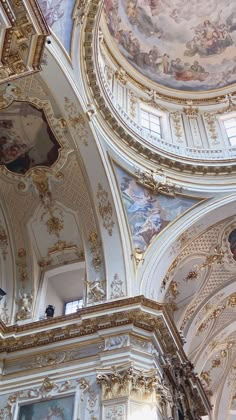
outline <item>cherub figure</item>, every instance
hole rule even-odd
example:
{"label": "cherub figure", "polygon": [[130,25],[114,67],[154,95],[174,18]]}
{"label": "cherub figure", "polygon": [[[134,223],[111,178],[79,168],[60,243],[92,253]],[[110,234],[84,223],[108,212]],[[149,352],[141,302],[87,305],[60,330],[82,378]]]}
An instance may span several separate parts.
{"label": "cherub figure", "polygon": [[19,320],[23,320],[29,318],[30,314],[32,310],[32,304],[33,296],[24,292],[23,295],[20,290],[19,292],[19,296],[20,298],[18,301],[19,310],[16,315],[16,319]]}

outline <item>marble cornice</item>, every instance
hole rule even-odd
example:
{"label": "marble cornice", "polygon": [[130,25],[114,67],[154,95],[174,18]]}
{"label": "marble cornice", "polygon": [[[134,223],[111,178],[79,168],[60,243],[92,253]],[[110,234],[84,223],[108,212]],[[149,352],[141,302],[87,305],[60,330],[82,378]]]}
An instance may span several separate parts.
{"label": "marble cornice", "polygon": [[[236,164],[231,160],[228,164],[223,161],[213,161],[203,160],[202,164],[192,158],[188,159],[174,156],[167,152],[154,150],[151,146],[146,146],[144,141],[138,138],[137,134],[132,132],[132,130],[121,121],[114,108],[108,99],[106,93],[103,88],[103,84],[99,73],[97,42],[99,30],[99,22],[101,11],[101,1],[97,0],[90,0],[86,13],[86,17],[83,21],[82,34],[83,41],[85,70],[84,68],[84,80],[87,80],[89,89],[95,103],[100,112],[95,116],[99,124],[106,122],[114,134],[114,141],[122,142],[125,147],[134,151],[140,156],[159,165],[165,166],[184,173],[199,175],[222,175],[236,172]],[[102,115],[101,119],[98,115]]]}
{"label": "marble cornice", "polygon": [[58,343],[62,341],[91,335],[107,329],[115,328],[127,325],[133,325],[133,326],[152,333],[161,339],[163,350],[168,353],[173,354],[178,351],[183,359],[186,357],[182,347],[182,341],[174,324],[170,317],[167,309],[164,304],[159,304],[142,296],[130,298],[99,304],[81,309],[78,313],[71,315],[20,325],[6,326],[1,322],[0,352],[12,353],[20,350],[44,346],[53,343]]}

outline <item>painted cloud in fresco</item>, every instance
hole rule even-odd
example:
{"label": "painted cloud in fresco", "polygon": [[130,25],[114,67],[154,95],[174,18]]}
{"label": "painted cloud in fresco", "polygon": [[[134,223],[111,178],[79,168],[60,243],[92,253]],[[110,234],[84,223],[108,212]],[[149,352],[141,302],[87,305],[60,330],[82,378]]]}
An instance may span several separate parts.
{"label": "painted cloud in fresco", "polygon": [[207,90],[228,85],[236,81],[236,13],[235,0],[176,0],[105,0],[105,7],[108,27],[121,52],[131,64],[145,76],[160,84],[173,88],[187,90]]}
{"label": "painted cloud in fresco", "polygon": [[74,4],[74,1],[70,0],[38,0],[41,9],[46,21],[48,25],[59,39],[67,51],[69,54],[70,52],[71,43],[72,29],[73,23],[72,16]]}
{"label": "painted cloud in fresco", "polygon": [[127,173],[121,168],[116,166],[116,171],[120,188],[121,190],[123,203],[125,208],[134,246],[135,248],[139,247],[144,251],[155,237],[171,222],[200,201],[199,199],[180,196],[174,198],[161,194],[153,195],[151,190],[145,188],[137,183],[134,177]]}

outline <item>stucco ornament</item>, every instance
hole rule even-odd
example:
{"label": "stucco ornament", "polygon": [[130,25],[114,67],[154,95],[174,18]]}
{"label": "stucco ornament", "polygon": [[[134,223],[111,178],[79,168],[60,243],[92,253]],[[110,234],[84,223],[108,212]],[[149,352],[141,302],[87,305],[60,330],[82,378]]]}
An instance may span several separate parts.
{"label": "stucco ornament", "polygon": [[32,306],[32,302],[33,298],[32,294],[29,294],[25,292],[23,293],[22,294],[20,290],[19,292],[19,297],[18,304],[19,310],[16,315],[16,320],[22,320],[29,319],[31,316]]}

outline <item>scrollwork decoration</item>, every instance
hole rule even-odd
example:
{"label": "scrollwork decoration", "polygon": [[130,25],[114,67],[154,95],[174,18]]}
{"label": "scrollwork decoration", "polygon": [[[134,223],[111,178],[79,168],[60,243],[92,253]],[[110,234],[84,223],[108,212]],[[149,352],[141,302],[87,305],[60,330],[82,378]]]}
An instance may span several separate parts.
{"label": "scrollwork decoration", "polygon": [[113,216],[113,211],[112,206],[108,198],[108,192],[105,191],[100,183],[98,185],[97,197],[99,201],[99,205],[98,208],[100,216],[102,217],[103,223],[104,228],[107,230],[109,235],[112,236],[112,230],[114,225]]}

